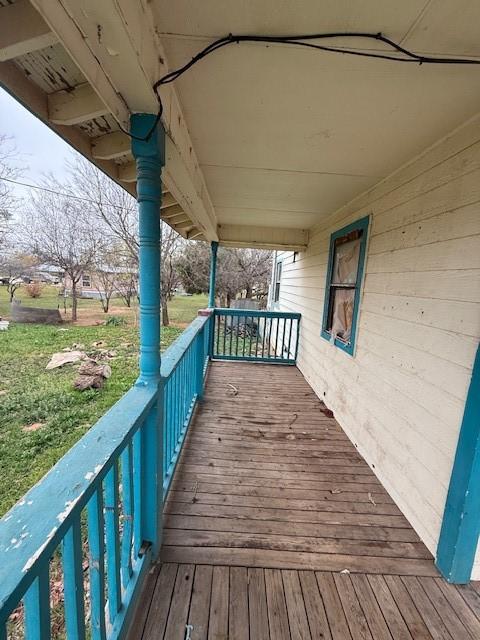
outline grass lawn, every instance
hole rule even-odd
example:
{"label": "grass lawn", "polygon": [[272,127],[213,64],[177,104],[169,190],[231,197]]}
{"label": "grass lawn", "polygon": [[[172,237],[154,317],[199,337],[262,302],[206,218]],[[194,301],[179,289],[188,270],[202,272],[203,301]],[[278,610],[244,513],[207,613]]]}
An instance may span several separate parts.
{"label": "grass lawn", "polygon": [[[56,326],[12,324],[8,330],[0,333],[0,515],[6,512],[96,421],[117,400],[124,394],[136,379],[138,366],[138,341],[137,330],[133,323],[117,326],[94,325],[86,326],[67,324]],[[101,348],[115,351],[117,356],[107,361],[112,369],[112,375],[101,390],[75,391],[72,385],[78,365],[71,364],[46,372],[45,367],[53,353],[82,343],[85,352],[93,357],[100,357],[99,348],[91,344],[98,341],[106,342]],[[206,303],[206,296],[175,297],[170,304],[171,327],[162,328],[162,350],[169,346]],[[34,300],[22,300],[25,305],[32,303],[41,306],[42,298]],[[29,431],[25,428],[37,423],[42,423],[36,430]],[[81,301],[87,304],[100,306],[99,301]],[[6,301],[4,288],[0,287],[1,300]],[[79,313],[80,324],[84,310],[81,305]],[[100,310],[99,321],[107,317]],[[56,300],[50,293],[49,300]],[[47,302],[47,295],[42,302]]]}

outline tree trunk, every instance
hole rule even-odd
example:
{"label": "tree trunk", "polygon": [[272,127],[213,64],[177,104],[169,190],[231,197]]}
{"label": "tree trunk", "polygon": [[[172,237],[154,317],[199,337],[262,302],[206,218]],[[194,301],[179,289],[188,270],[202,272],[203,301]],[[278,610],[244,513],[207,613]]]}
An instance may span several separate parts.
{"label": "tree trunk", "polygon": [[165,296],[165,299],[162,295],[161,312],[162,310],[162,326],[169,326],[169,319],[167,301]]}
{"label": "tree trunk", "polygon": [[72,281],[72,322],[75,322],[77,319],[77,284],[73,279]]}

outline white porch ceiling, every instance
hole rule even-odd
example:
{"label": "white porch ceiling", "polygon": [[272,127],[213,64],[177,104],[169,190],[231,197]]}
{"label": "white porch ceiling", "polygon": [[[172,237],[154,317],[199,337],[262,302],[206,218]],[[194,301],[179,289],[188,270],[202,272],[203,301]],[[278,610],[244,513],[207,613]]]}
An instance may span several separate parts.
{"label": "white porch ceiling", "polygon": [[[477,112],[480,104],[480,67],[404,64],[325,53],[285,45],[239,44],[211,54],[176,81],[177,90],[219,223],[308,228],[320,222],[352,198],[373,185]],[[199,3],[177,0],[174,12],[168,0],[154,0],[154,13],[170,68],[179,67],[213,39],[230,33],[279,35],[331,31],[357,31],[380,32],[421,54],[480,56],[478,29],[480,22],[480,3],[463,0],[364,1],[357,4],[347,0],[301,2],[210,0]],[[372,49],[372,42],[339,41],[328,43]],[[385,48],[379,43],[373,43],[375,49]]]}
{"label": "white porch ceiling", "polygon": [[[311,227],[324,221],[337,209],[373,185],[479,111],[480,99],[480,66],[402,64],[315,51],[294,46],[241,43],[216,51],[162,90],[165,109],[162,119],[168,134],[167,163],[163,178],[170,205],[162,210],[162,217],[186,237],[282,248],[303,248]],[[339,31],[381,33],[422,55],[480,57],[480,2],[469,0],[321,0],[201,0],[101,0],[0,0],[0,83],[57,132],[131,192],[135,194],[135,170],[129,150],[129,139],[119,131],[119,122],[126,127],[130,113],[141,111],[155,112],[157,103],[152,84],[168,71],[182,65],[211,41],[228,33],[278,35]],[[385,49],[381,42],[348,39],[327,43],[368,51]]]}

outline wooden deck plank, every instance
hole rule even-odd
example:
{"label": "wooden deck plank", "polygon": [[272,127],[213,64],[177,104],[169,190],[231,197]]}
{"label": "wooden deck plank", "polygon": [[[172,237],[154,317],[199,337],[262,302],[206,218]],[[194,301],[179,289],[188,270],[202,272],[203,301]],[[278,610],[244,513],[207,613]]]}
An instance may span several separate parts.
{"label": "wooden deck plank", "polygon": [[312,640],[320,639],[327,640],[332,640],[332,638],[323,600],[320,594],[317,581],[313,571],[300,571],[298,574],[301,585],[305,608],[313,638]]}
{"label": "wooden deck plank", "polygon": [[178,565],[174,564],[163,564],[160,571],[153,594],[150,608],[143,635],[143,640],[156,640],[163,637],[166,626],[177,573]]}
{"label": "wooden deck plank", "polygon": [[265,569],[265,578],[270,637],[276,640],[290,640],[290,632],[288,616],[284,593],[282,575],[280,570],[272,569]]}
{"label": "wooden deck plank", "polygon": [[215,566],[213,569],[212,586],[210,608],[210,614],[208,640],[223,640],[228,637],[229,605],[229,566]]}
{"label": "wooden deck plank", "polygon": [[347,574],[334,574],[334,580],[347,620],[353,640],[373,640],[367,621],[358,599],[349,575]]}
{"label": "wooden deck plank", "polygon": [[406,623],[413,638],[420,640],[431,640],[432,637],[427,628],[415,605],[403,583],[398,576],[385,576],[385,581]]}
{"label": "wooden deck plank", "polygon": [[180,565],[177,572],[165,633],[164,640],[177,640],[185,635],[185,631],[188,618],[194,574],[194,565]]}
{"label": "wooden deck plank", "polygon": [[230,588],[229,611],[229,638],[237,640],[249,640],[248,583],[248,576],[247,569],[242,567],[230,567]]}
{"label": "wooden deck plank", "polygon": [[419,578],[419,581],[424,589],[428,597],[435,607],[439,615],[452,636],[455,640],[458,638],[469,640],[476,637],[471,635],[463,624],[463,620],[460,619],[439,587],[432,578]]}
{"label": "wooden deck plank", "polygon": [[332,638],[334,640],[352,640],[349,627],[335,583],[332,574],[323,572],[316,573],[317,582],[321,596],[323,600]]}
{"label": "wooden deck plank", "polygon": [[264,569],[248,568],[248,589],[250,640],[267,640],[270,638],[268,617],[268,611],[266,595],[266,589],[264,573]]}
{"label": "wooden deck plank", "polygon": [[395,504],[386,493],[361,491],[347,493],[340,491],[334,493],[326,491],[320,491],[313,489],[296,489],[292,487],[278,486],[273,487],[241,484],[234,484],[222,485],[205,482],[192,483],[188,482],[182,482],[180,475],[178,480],[172,484],[171,493],[175,491],[188,493],[192,496],[204,493],[211,494],[247,496],[281,498],[290,500],[303,501],[351,502],[360,503],[373,501],[378,505],[386,504],[391,505]]}
{"label": "wooden deck plank", "polygon": [[408,591],[434,640],[453,640],[451,636],[438,613],[426,594],[416,577],[412,576],[408,577],[403,577],[402,580]]}
{"label": "wooden deck plank", "polygon": [[422,544],[418,544],[395,542],[367,542],[317,537],[318,538],[295,535],[282,535],[270,536],[266,540],[264,534],[245,532],[238,532],[233,537],[231,532],[192,530],[180,530],[168,528],[164,530],[163,540],[164,546],[186,546],[209,547],[269,549],[276,551],[297,551],[315,553],[325,553],[347,555],[396,558],[423,558],[429,559],[430,555]]}
{"label": "wooden deck plank", "polygon": [[193,637],[197,640],[207,640],[208,634],[210,604],[213,570],[213,566],[204,565],[196,566],[192,591],[189,615],[188,616],[188,624],[192,626],[195,633]]}
{"label": "wooden deck plank", "polygon": [[412,637],[389,589],[383,576],[379,575],[369,575],[368,578],[370,585],[374,593],[380,608],[388,626],[391,634],[395,640],[412,640]]}
{"label": "wooden deck plank", "polygon": [[391,640],[392,637],[371,587],[366,576],[361,574],[352,574],[350,577],[358,599],[366,618],[373,637],[386,640]]}
{"label": "wooden deck plank", "polygon": [[336,571],[348,570],[352,573],[370,573],[437,577],[438,573],[430,560],[400,558],[402,559],[365,556],[351,556],[336,554],[326,554],[290,551],[279,552],[269,549],[250,549],[240,548],[236,549],[220,547],[174,546],[164,546],[161,556],[163,562],[207,564],[304,570],[306,569]]}
{"label": "wooden deck plank", "polygon": [[285,570],[282,573],[284,591],[290,630],[290,635],[292,640],[312,640],[301,585],[297,571]]}

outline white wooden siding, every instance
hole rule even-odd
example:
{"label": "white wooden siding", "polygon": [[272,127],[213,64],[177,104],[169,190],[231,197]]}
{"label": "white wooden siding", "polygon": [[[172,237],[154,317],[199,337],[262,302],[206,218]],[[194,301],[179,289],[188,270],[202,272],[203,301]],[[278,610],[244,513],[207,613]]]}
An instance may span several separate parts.
{"label": "white wooden siding", "polygon": [[[328,222],[311,230],[307,252],[298,254],[294,263],[292,253],[278,254],[284,262],[278,309],[302,312],[301,338],[298,365],[316,392],[325,402],[432,552],[436,551],[446,495],[476,349],[480,335],[480,116],[454,132],[388,178],[335,213]],[[369,214],[371,219],[355,353],[353,358],[320,337],[330,234],[349,223]],[[480,553],[477,553],[473,576],[480,580]]]}

